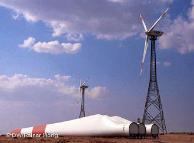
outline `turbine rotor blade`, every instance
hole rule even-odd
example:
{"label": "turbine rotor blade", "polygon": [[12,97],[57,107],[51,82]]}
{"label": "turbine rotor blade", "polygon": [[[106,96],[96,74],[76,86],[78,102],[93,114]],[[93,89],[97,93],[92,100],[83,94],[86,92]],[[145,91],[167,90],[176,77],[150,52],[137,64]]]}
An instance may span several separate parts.
{"label": "turbine rotor blade", "polygon": [[81,93],[81,88],[82,82],[80,78],[80,86],[79,87]]}
{"label": "turbine rotor blade", "polygon": [[80,79],[80,87],[82,85],[82,81]]}
{"label": "turbine rotor blade", "polygon": [[142,15],[140,13],[140,18],[141,20],[145,31],[148,31],[147,27],[144,20]]}
{"label": "turbine rotor blade", "polygon": [[156,21],[149,30],[148,32],[152,31],[154,28],[158,23],[167,13],[169,9],[168,7]]}
{"label": "turbine rotor blade", "polygon": [[140,75],[142,75],[144,62],[145,61],[145,57],[147,52],[148,44],[148,36],[146,35],[145,43],[144,48],[143,57],[141,63],[141,68]]}

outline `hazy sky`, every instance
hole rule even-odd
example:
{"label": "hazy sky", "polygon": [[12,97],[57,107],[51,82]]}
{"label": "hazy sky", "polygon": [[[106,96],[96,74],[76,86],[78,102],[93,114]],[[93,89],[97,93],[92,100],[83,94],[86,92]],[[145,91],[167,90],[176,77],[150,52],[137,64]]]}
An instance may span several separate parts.
{"label": "hazy sky", "polygon": [[14,128],[19,127],[27,127],[42,123],[52,123],[77,118],[79,115],[80,107],[79,80],[87,80],[90,87],[87,92],[86,105],[86,115],[90,115],[99,113],[104,114],[121,116],[135,122],[138,117],[142,117],[148,85],[149,77],[149,53],[146,58],[143,75],[139,77],[140,67],[140,62],[142,57],[144,44],[144,30],[140,22],[139,15],[141,12],[149,27],[170,4],[170,9],[168,14],[161,22],[158,27],[166,33],[157,41],[157,52],[158,82],[168,131],[194,131],[194,1],[188,0],[92,0],[16,0],[0,0],[0,12],[1,16],[0,23],[0,119],[0,133],[5,133]]}

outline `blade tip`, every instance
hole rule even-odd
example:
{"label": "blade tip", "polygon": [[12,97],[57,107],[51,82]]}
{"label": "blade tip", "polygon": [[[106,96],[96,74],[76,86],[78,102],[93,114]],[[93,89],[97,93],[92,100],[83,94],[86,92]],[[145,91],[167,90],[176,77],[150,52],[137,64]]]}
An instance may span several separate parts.
{"label": "blade tip", "polygon": [[140,12],[140,20],[142,20],[142,16]]}
{"label": "blade tip", "polygon": [[140,68],[141,66],[140,71],[140,77],[142,75],[143,69],[143,63],[141,61]]}

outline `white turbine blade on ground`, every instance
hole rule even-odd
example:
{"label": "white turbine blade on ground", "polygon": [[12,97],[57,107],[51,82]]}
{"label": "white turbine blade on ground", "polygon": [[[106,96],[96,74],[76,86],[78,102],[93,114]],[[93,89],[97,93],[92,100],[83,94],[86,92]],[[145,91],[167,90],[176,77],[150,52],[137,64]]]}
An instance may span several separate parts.
{"label": "white turbine blade on ground", "polygon": [[143,26],[146,32],[147,31],[148,31],[147,27],[143,18],[141,14],[140,13],[140,18],[142,22]]}
{"label": "white turbine blade on ground", "polygon": [[145,43],[144,48],[143,57],[141,63],[141,68],[140,75],[142,75],[143,67],[143,66],[145,59],[146,54],[148,46],[148,36],[146,35]]}
{"label": "white turbine blade on ground", "polygon": [[168,7],[164,12],[163,14],[162,12],[162,14],[156,21],[149,30],[148,32],[149,32],[154,29],[154,28],[157,24],[167,13],[169,9]]}

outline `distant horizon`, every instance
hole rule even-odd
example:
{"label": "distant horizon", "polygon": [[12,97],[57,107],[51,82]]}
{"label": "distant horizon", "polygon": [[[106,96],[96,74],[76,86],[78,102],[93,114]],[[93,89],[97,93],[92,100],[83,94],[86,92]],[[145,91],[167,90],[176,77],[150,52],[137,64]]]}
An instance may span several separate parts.
{"label": "distant horizon", "polygon": [[79,90],[80,79],[86,81],[89,86],[86,93],[86,115],[102,114],[109,115],[117,115],[132,121],[137,121],[137,118],[142,118],[145,104],[149,80],[150,44],[149,44],[142,75],[139,75],[141,69],[140,64],[142,59],[145,36],[140,17],[140,12],[149,28],[168,6],[169,10],[165,18],[161,20],[156,29],[165,32],[156,42],[157,60],[157,69],[158,83],[164,112],[164,116],[168,132],[194,132],[194,61],[194,0],[183,1],[181,0],[161,0],[157,1],[151,0],[90,0],[78,1],[74,0],[68,1],[59,0],[57,1],[49,0],[45,1],[37,0],[21,0],[17,1],[11,0],[0,0],[0,6],[1,17],[0,34],[0,117],[0,134],[6,133],[15,128],[29,127],[35,125],[45,123],[52,123],[74,119],[79,117],[81,96]]}

